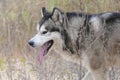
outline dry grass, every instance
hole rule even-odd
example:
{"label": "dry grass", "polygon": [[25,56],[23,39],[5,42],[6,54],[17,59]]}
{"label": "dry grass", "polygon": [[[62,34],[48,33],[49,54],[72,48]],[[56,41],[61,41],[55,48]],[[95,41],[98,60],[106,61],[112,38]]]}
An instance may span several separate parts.
{"label": "dry grass", "polygon": [[[40,18],[40,8],[43,6],[47,7],[50,11],[52,10],[54,6],[58,7],[64,11],[76,11],[92,13],[96,13],[109,11],[109,12],[113,11],[118,12],[120,11],[120,1],[118,0],[0,0],[0,48],[0,80],[80,80],[79,73],[80,67],[75,64],[77,66],[73,66],[73,64],[68,62],[64,61],[57,55],[55,53],[51,54],[47,57],[46,58],[44,62],[40,64],[38,64],[36,57],[37,50],[32,48],[29,46],[28,45],[28,41],[32,36],[35,32],[36,27],[35,27]],[[119,74],[116,79],[110,79],[113,80],[120,80],[120,72],[118,72]]]}

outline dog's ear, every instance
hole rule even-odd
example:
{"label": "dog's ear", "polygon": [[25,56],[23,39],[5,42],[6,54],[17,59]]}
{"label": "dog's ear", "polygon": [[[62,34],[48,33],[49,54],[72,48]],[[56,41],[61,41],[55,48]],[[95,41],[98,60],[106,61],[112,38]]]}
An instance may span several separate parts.
{"label": "dog's ear", "polygon": [[42,17],[43,17],[49,13],[44,6],[43,8],[42,6],[41,13]]}
{"label": "dog's ear", "polygon": [[52,13],[52,17],[54,21],[58,21],[62,23],[63,21],[62,13],[58,8],[54,8]]}

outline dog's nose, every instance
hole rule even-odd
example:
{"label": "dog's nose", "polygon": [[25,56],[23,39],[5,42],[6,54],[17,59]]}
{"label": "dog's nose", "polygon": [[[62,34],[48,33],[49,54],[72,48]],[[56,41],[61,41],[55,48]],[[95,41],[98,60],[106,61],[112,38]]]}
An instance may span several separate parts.
{"label": "dog's nose", "polygon": [[34,47],[34,42],[32,41],[30,41],[28,42],[30,46]]}

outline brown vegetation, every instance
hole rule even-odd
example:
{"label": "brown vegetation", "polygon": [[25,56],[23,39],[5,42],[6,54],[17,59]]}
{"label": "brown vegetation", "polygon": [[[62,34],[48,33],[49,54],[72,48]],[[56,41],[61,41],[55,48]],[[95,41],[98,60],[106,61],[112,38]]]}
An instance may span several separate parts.
{"label": "brown vegetation", "polygon": [[[38,49],[34,49],[32,48],[28,45],[28,41],[36,32],[36,25],[40,18],[40,11],[41,7],[45,6],[47,8],[51,11],[54,7],[59,7],[61,10],[66,11],[75,11],[93,13],[106,12],[110,12],[114,11],[115,12],[119,12],[120,10],[120,1],[118,0],[0,0],[0,48],[0,80],[80,80],[80,75],[83,76],[80,71],[82,69],[76,64],[71,63],[63,60],[56,54],[54,52],[50,54],[45,59],[41,64],[38,63],[36,57]],[[110,72],[111,80],[120,80],[120,70],[116,72],[116,69],[112,69]]]}

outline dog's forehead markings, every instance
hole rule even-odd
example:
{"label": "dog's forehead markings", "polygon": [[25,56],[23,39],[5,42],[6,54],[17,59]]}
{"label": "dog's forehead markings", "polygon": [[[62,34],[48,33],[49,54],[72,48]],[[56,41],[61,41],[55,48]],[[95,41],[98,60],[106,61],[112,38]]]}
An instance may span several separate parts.
{"label": "dog's forehead markings", "polygon": [[45,31],[46,29],[45,30],[45,25],[43,24],[42,26],[41,24],[40,31]]}
{"label": "dog's forehead markings", "polygon": [[36,29],[37,27],[37,31],[39,31],[40,25],[38,23]]}

